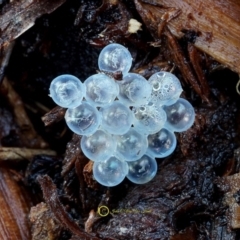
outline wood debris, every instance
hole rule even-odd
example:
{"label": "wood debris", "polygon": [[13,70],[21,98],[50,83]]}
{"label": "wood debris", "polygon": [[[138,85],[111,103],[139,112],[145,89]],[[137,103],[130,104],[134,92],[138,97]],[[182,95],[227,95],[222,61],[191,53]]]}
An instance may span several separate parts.
{"label": "wood debris", "polygon": [[[229,217],[228,226],[232,229],[239,229],[240,227],[240,205],[239,207],[240,199],[240,174],[238,173],[237,173],[232,175],[220,178],[216,180],[217,185],[222,192],[224,192],[224,204],[228,206],[229,207],[227,216]],[[239,159],[239,149],[238,149],[234,152],[238,153],[237,159],[238,157]]]}
{"label": "wood debris", "polygon": [[142,19],[149,28],[149,29],[154,36],[158,33],[158,29],[162,21],[162,17],[166,12],[170,12],[173,10],[177,10],[181,12],[178,16],[173,19],[167,24],[172,34],[177,37],[180,38],[184,36],[184,31],[194,31],[196,34],[193,44],[202,51],[205,52],[221,63],[225,65],[234,71],[240,73],[240,43],[239,39],[240,33],[240,5],[238,0],[232,0],[224,1],[225,0],[204,1],[172,0],[173,1],[163,0],[135,0],[136,6]]}
{"label": "wood debris", "polygon": [[50,1],[46,0],[22,0],[20,1],[14,1],[6,5],[1,9],[0,14],[0,49],[7,44],[15,39],[34,25],[36,19],[42,15],[48,13],[52,12],[67,0],[54,0]]}
{"label": "wood debris", "polygon": [[[5,1],[0,13],[5,19],[0,18],[0,44],[2,53],[0,75],[7,75],[1,85],[0,108],[3,117],[0,121],[0,139],[3,146],[0,150],[0,159],[5,160],[31,159],[29,165],[20,170],[12,169],[7,172],[13,178],[26,174],[25,181],[35,196],[43,194],[43,199],[38,197],[38,202],[46,201],[33,208],[31,214],[32,234],[34,239],[97,239],[140,240],[151,239],[172,240],[189,239],[234,240],[240,234],[233,229],[239,229],[240,215],[239,204],[240,195],[238,189],[240,161],[235,161],[233,154],[237,144],[236,137],[239,131],[237,127],[239,116],[239,96],[235,97],[236,89],[235,75],[229,69],[225,78],[216,60],[239,73],[239,65],[234,64],[239,60],[237,36],[239,28],[238,0],[205,2],[182,0],[144,0],[62,1],[29,1]],[[152,181],[144,185],[135,185],[126,180],[114,188],[106,188],[95,181],[92,174],[93,163],[84,156],[80,148],[81,137],[68,131],[62,120],[66,110],[57,106],[46,114],[54,106],[48,96],[49,83],[53,77],[68,72],[83,80],[96,72],[99,48],[111,42],[117,42],[127,46],[133,57],[133,71],[148,77],[154,73],[163,70],[172,72],[178,76],[184,89],[183,96],[193,103],[196,113],[195,125],[185,133],[177,133],[178,143],[175,154],[157,162],[160,170]],[[101,218],[97,213],[100,206],[117,211]],[[40,17],[34,28],[30,29],[37,17],[52,11],[65,1],[64,5],[52,14]],[[12,164],[24,165],[28,161],[0,161],[1,165]],[[41,150],[49,144],[59,155],[54,157],[55,151]],[[122,77],[120,72],[112,76],[119,81]],[[12,54],[9,43],[16,39]],[[221,195],[216,187],[216,183],[223,187]],[[133,23],[136,29],[129,31],[129,23]],[[17,229],[18,239],[26,239]],[[66,129],[66,134],[58,134],[61,128]],[[32,111],[26,111],[24,106],[29,106]],[[140,210],[130,214],[121,208],[129,211]],[[11,193],[10,197],[17,198],[16,193]],[[37,103],[42,109],[36,107],[32,103]],[[46,127],[40,121],[41,116]],[[15,142],[14,137],[21,140]],[[21,34],[28,29],[27,34]],[[12,221],[13,227],[17,223]]]}
{"label": "wood debris", "polygon": [[66,111],[66,109],[59,106],[57,106],[43,116],[42,119],[43,123],[44,121],[45,126],[50,126],[50,125],[59,121],[63,119]]}
{"label": "wood debris", "polygon": [[31,226],[32,240],[53,240],[58,239],[61,233],[62,229],[55,219],[52,218],[52,214],[45,203],[42,202],[31,208],[30,215],[29,213],[29,218],[31,222]]}
{"label": "wood debris", "polygon": [[31,239],[30,228],[28,221],[28,215],[31,205],[33,204],[27,192],[22,188],[20,186],[13,178],[12,173],[8,169],[0,168],[0,205],[1,203],[0,211],[0,239],[5,239],[18,240],[22,239],[29,240]]}
{"label": "wood debris", "polygon": [[18,148],[11,147],[11,148],[4,147],[0,147],[0,161],[15,160],[15,161],[26,160],[30,160],[36,155],[52,155],[52,156],[56,155],[56,152],[52,150],[42,149],[36,149]]}
{"label": "wood debris", "polygon": [[54,217],[62,227],[63,227],[70,230],[70,231],[81,239],[92,240],[99,240],[99,238],[89,234],[83,231],[77,224],[74,220],[70,218],[64,207],[60,202],[58,196],[56,187],[52,181],[48,176],[43,176],[38,178],[38,180],[41,186],[43,193],[44,199],[46,202]]}

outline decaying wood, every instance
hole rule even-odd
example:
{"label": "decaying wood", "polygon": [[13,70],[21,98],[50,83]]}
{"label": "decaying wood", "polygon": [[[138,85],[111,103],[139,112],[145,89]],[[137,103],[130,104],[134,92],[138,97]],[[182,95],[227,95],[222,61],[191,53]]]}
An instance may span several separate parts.
{"label": "decaying wood", "polygon": [[99,220],[100,219],[102,218],[98,215],[96,213],[94,210],[91,210],[89,214],[89,216],[86,222],[85,223],[85,231],[89,233],[90,233],[92,232],[92,228],[95,222]]}
{"label": "decaying wood", "polygon": [[[228,206],[228,219],[229,217],[228,226],[232,229],[239,229],[240,227],[240,205],[239,207],[240,199],[240,174],[238,173],[237,173],[232,175],[217,179],[216,181],[217,185],[220,189],[220,190],[224,192],[224,204]],[[240,148],[235,151],[239,156],[240,150],[239,152]]]}
{"label": "decaying wood", "polygon": [[[206,108],[206,103],[199,108],[195,107],[198,113],[198,119],[203,121],[200,128],[198,124],[194,124],[190,130],[186,131],[186,135],[178,135],[178,148],[175,153],[163,162],[159,162],[159,169],[155,178],[150,182],[146,184],[136,186],[128,190],[127,194],[122,201],[120,200],[116,209],[145,209],[150,211],[145,214],[138,213],[134,214],[129,214],[122,212],[112,216],[106,226],[102,225],[98,225],[98,232],[104,237],[110,236],[119,240],[134,239],[156,239],[167,240],[173,238],[176,234],[176,239],[206,239],[217,240],[234,239],[235,233],[233,232],[227,233],[227,221],[224,222],[226,208],[221,209],[221,199],[217,194],[214,184],[217,169],[225,163],[232,157],[233,151],[231,143],[235,139],[227,134],[234,131],[237,118],[235,105],[226,102],[220,106],[215,104],[211,107]],[[192,233],[187,230],[193,224],[197,226],[197,230]],[[180,148],[188,148],[182,155]],[[180,234],[179,229],[184,231],[186,234]],[[205,219],[203,225],[200,219]],[[208,225],[209,222],[215,225]],[[191,138],[185,136],[189,134]],[[228,140],[225,135],[229,136]]]}
{"label": "decaying wood", "polygon": [[[113,22],[112,23],[107,21],[107,22],[102,25],[106,25],[105,26],[104,30],[99,33],[97,37],[90,39],[90,43],[95,46],[103,46],[111,42],[122,42],[125,38],[127,39],[131,37],[129,36],[133,36],[135,35],[130,32],[130,25],[133,17],[131,11],[129,11],[127,7],[121,2],[123,1],[115,0],[102,0],[103,3],[100,8],[96,10],[103,13],[110,10],[114,7],[118,10],[114,11],[116,12],[116,17],[117,21]],[[134,44],[139,45],[139,42],[132,39],[133,42],[134,40]],[[141,29],[139,28],[138,28],[134,30],[136,31]],[[95,18],[95,20],[97,15],[93,14]],[[141,44],[141,47],[143,47],[143,44]],[[85,10],[87,12],[86,8],[83,11]]]}
{"label": "decaying wood", "polygon": [[181,232],[175,235],[170,237],[170,240],[181,240],[185,239],[190,240],[196,240],[197,235],[196,232],[197,232],[196,227],[190,227]]}
{"label": "decaying wood", "polygon": [[83,154],[80,149],[80,141],[81,137],[79,135],[75,134],[74,134],[71,142],[68,143],[65,156],[63,163],[64,165],[63,164],[62,176],[65,176],[75,165],[75,161],[76,161],[78,157],[82,156],[83,160],[85,158]]}
{"label": "decaying wood", "polygon": [[58,222],[60,225],[66,229],[69,229],[70,231],[81,239],[92,240],[98,240],[100,239],[96,237],[87,233],[82,230],[81,229],[74,220],[70,218],[63,205],[60,203],[57,192],[57,189],[55,185],[49,177],[45,175],[38,178],[38,180],[41,186],[43,193],[44,199],[46,202],[54,217]]}
{"label": "decaying wood", "polygon": [[12,42],[7,44],[6,43],[4,47],[0,48],[0,84],[3,81],[5,72],[5,69],[7,65],[12,52],[13,47],[15,42],[14,41]]}
{"label": "decaying wood", "polygon": [[200,96],[207,102],[209,103],[210,101],[205,93],[202,89],[195,76],[191,66],[183,52],[180,46],[180,45],[170,31],[166,27],[165,34],[166,36],[168,41],[168,45],[172,53],[171,52],[172,57],[182,73],[185,78],[185,79],[193,88],[198,94]]}
{"label": "decaying wood", "polygon": [[28,214],[32,203],[28,200],[28,195],[17,183],[13,178],[12,174],[9,170],[1,168],[0,171],[0,231],[0,239],[22,240],[26,240],[30,239],[30,231],[28,221]]}
{"label": "decaying wood", "polygon": [[221,63],[225,65],[234,71],[240,73],[240,43],[239,39],[240,33],[240,2],[237,0],[213,0],[215,1],[207,0],[196,1],[186,0],[175,0],[171,1],[165,0],[135,0],[136,7],[141,6],[141,11],[138,10],[143,20],[153,35],[157,37],[159,27],[164,19],[161,18],[168,12],[170,13],[174,10],[178,10],[182,12],[167,24],[173,35],[179,38],[183,36],[185,31],[191,31],[196,33],[194,44],[197,48],[208,54]]}
{"label": "decaying wood", "polygon": [[79,197],[81,201],[82,209],[85,210],[86,208],[85,204],[86,200],[86,194],[85,187],[86,189],[86,184],[84,180],[83,173],[83,169],[85,165],[85,161],[81,161],[81,157],[80,159],[79,156],[75,162],[75,170],[78,177],[79,183]]}
{"label": "decaying wood", "polygon": [[15,39],[19,36],[24,32],[34,25],[35,20],[39,17],[44,14],[53,12],[56,8],[63,4],[67,0],[54,0],[50,1],[46,0],[29,0],[25,1],[25,0],[19,1],[13,1],[9,4],[5,5],[0,12],[0,48]]}
{"label": "decaying wood", "polygon": [[[209,239],[214,240],[238,240],[238,238],[236,236],[236,232],[232,231],[229,231],[229,227],[225,224],[228,220],[227,217],[221,218],[223,217],[216,217],[212,224],[213,226],[212,231],[205,235],[209,236]],[[186,238],[182,239],[185,240],[185,239]]]}
{"label": "decaying wood", "polygon": [[[216,190],[213,185],[217,174],[221,175],[219,169],[226,165],[227,159],[231,159],[234,146],[235,123],[237,117],[236,106],[230,101],[221,104],[217,97],[210,99],[213,105],[207,106],[196,99],[194,94],[189,88],[189,84],[204,99],[209,102],[209,91],[204,75],[204,71],[201,67],[201,58],[194,44],[201,33],[196,32],[195,37],[191,44],[184,46],[177,39],[178,35],[174,33],[172,23],[183,16],[183,10],[179,8],[169,8],[151,5],[154,1],[150,1],[146,6],[141,2],[147,15],[152,19],[142,18],[149,23],[142,27],[145,32],[150,29],[155,37],[157,47],[168,41],[167,47],[172,49],[176,59],[173,58],[181,70],[176,72],[187,81],[184,88],[192,94],[194,106],[197,114],[194,126],[185,133],[177,134],[178,140],[178,145],[175,153],[167,159],[158,162],[159,170],[156,177],[149,183],[142,185],[136,185],[129,183],[127,179],[120,185],[108,190],[93,179],[92,172],[92,162],[83,156],[79,145],[80,137],[74,134],[72,140],[68,143],[64,161],[46,156],[36,156],[28,177],[33,180],[30,185],[34,190],[34,179],[41,175],[38,179],[40,183],[48,210],[43,206],[38,209],[36,217],[40,217],[40,227],[43,232],[37,232],[39,239],[44,239],[45,229],[49,233],[48,238],[59,236],[59,226],[68,230],[68,234],[72,234],[72,239],[120,239],[124,240],[129,239],[169,239],[173,240],[188,239],[225,239],[232,240],[235,235],[233,231],[227,233],[227,223],[222,220],[225,216],[225,211],[217,216],[221,203],[222,198],[216,199]],[[109,6],[108,11],[120,16],[115,22],[110,20],[109,15],[106,19],[97,15],[104,9],[81,7],[82,13],[78,16],[80,21],[75,21],[84,33],[84,25],[88,20],[89,24],[100,19],[105,21],[106,27],[98,22],[98,29],[104,29],[101,34],[102,42],[117,41],[132,44],[134,52],[143,50],[138,46],[148,46],[144,49],[150,48],[148,42],[136,37],[139,45],[134,46],[134,41],[130,40],[131,35],[127,30],[133,4],[126,12],[124,4],[118,9],[118,0],[113,7]],[[172,70],[174,60],[164,58],[161,51],[155,66],[152,61],[146,61],[144,66],[154,66],[146,70],[147,67],[135,68],[148,76],[159,69]],[[131,214],[125,213],[111,214],[105,218],[100,218],[96,215],[97,206],[108,206],[111,211],[113,204],[116,209],[139,210],[139,212]],[[48,126],[64,117],[64,109],[56,108],[43,117],[44,124]],[[236,167],[231,160],[230,173],[236,173]],[[66,31],[66,26],[58,25],[59,29],[58,33]],[[235,229],[239,225],[237,213],[234,218]],[[217,238],[219,228],[223,232],[222,237]],[[50,51],[48,56],[50,61],[55,53]],[[19,127],[24,126],[23,119],[19,119]],[[65,38],[61,36],[58,40],[64,42]],[[14,101],[11,100],[10,105],[14,108]],[[200,31],[189,27],[187,30]],[[68,46],[76,44],[73,40]],[[150,12],[149,6],[154,6]],[[96,38],[91,43],[97,43]],[[162,10],[162,17],[158,16]],[[19,108],[15,114],[23,109]],[[25,149],[21,149],[20,156]],[[44,224],[42,218],[47,219]],[[69,69],[66,65],[63,70]],[[26,140],[23,145],[28,144]],[[44,211],[42,216],[40,210]],[[158,15],[154,16],[157,10]],[[119,25],[115,23],[119,20]],[[30,56],[26,54],[26,59]],[[61,235],[58,239],[63,239]],[[48,86],[44,85],[46,90]],[[85,232],[83,228],[85,223]]]}
{"label": "decaying wood", "polygon": [[42,138],[35,130],[28,116],[24,107],[24,103],[23,103],[21,98],[18,94],[13,88],[9,82],[7,78],[4,78],[2,85],[2,89],[3,87],[7,93],[6,96],[9,103],[12,106],[15,119],[19,127],[21,132],[20,136],[21,136],[22,145],[27,147],[36,148],[46,148],[48,145]]}
{"label": "decaying wood", "polygon": [[38,149],[17,148],[14,148],[0,147],[0,161],[13,160],[17,161],[24,160],[30,160],[36,155],[52,155],[52,156],[56,155],[56,152],[52,150]]}
{"label": "decaying wood", "polygon": [[208,83],[201,65],[202,65],[201,62],[200,57],[198,51],[194,45],[190,43],[188,43],[188,49],[189,57],[198,79],[200,84],[199,83],[202,92],[206,98],[209,98],[210,93],[210,89]]}
{"label": "decaying wood", "polygon": [[[157,7],[142,3],[136,0],[136,7],[138,11],[144,20],[148,25],[150,30],[156,42],[151,44],[156,47],[160,47],[163,42],[163,33],[166,39],[167,50],[164,55],[168,61],[173,62],[182,74],[183,79],[185,80],[187,84],[191,85],[195,91],[205,102],[210,103],[209,94],[209,88],[203,71],[200,66],[202,64],[200,54],[195,48],[192,44],[188,44],[188,53],[184,53],[186,52],[180,44],[178,40],[169,29],[168,23],[175,19],[179,16],[181,11],[173,8],[166,10],[164,14],[159,19],[154,17],[152,14],[152,7],[155,11],[158,9]],[[145,5],[149,6],[145,9]],[[158,28],[154,30],[154,26]]]}
{"label": "decaying wood", "polygon": [[42,202],[37,205],[31,208],[30,214],[29,217],[31,224],[32,240],[57,240],[60,235],[62,228],[56,221],[56,220],[52,218],[52,215],[50,211],[45,203]]}
{"label": "decaying wood", "polygon": [[142,66],[133,70],[133,72],[137,73],[143,76],[148,79],[149,78],[155,73],[161,71],[169,71],[171,70],[171,66],[169,66],[167,62],[164,62],[158,61],[157,60],[152,62],[147,65]]}
{"label": "decaying wood", "polygon": [[83,174],[85,182],[86,182],[87,186],[93,189],[97,189],[99,188],[99,184],[93,177],[93,161],[89,161],[85,166],[83,170]]}
{"label": "decaying wood", "polygon": [[47,113],[42,117],[42,121],[44,122],[45,126],[50,126],[50,125],[63,119],[66,111],[66,109],[59,106],[57,106]]}

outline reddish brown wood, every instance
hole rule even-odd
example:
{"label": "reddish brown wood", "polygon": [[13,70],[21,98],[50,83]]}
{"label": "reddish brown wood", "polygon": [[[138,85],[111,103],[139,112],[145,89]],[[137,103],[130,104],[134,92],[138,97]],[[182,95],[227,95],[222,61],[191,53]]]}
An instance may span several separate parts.
{"label": "reddish brown wood", "polygon": [[174,0],[170,1],[166,0],[144,0],[146,1],[135,0],[136,6],[143,20],[155,37],[158,32],[158,28],[164,20],[163,17],[166,13],[175,10],[182,11],[179,15],[172,19],[167,24],[173,35],[179,38],[183,36],[186,29],[198,33],[195,40],[194,45],[199,49],[209,54],[215,59],[228,67],[234,71],[240,73],[240,39],[239,41],[240,33],[240,0]]}
{"label": "reddish brown wood", "polygon": [[28,195],[13,178],[13,176],[8,169],[1,168],[0,171],[0,231],[0,239],[6,239],[19,240],[24,239],[26,240],[31,239],[29,226],[28,219],[28,215],[30,207],[32,203]]}

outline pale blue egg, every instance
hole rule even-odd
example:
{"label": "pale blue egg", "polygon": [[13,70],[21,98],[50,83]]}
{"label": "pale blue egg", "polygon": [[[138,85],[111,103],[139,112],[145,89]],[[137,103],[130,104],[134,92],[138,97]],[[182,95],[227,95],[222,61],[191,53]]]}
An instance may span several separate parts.
{"label": "pale blue egg", "polygon": [[74,108],[80,105],[82,100],[86,93],[86,91],[85,87],[79,79],[72,75],[66,74],[57,77],[51,82],[50,89],[50,96],[56,104],[57,104],[62,107],[67,108]]}
{"label": "pale blue egg", "polygon": [[160,131],[154,134],[150,135],[148,135],[148,146],[147,153],[148,153],[157,158],[161,158],[169,156],[175,150],[176,146],[177,143],[175,134],[164,128],[163,127]]}
{"label": "pale blue egg", "polygon": [[126,161],[134,161],[142,157],[146,152],[148,145],[147,136],[137,131],[133,128],[131,128],[128,132],[123,135],[116,136],[117,146],[115,156]]}
{"label": "pale blue egg", "polygon": [[122,81],[118,81],[119,86],[120,90],[118,98],[122,101],[121,102],[130,106],[139,106],[147,103],[148,100],[151,95],[152,89],[152,87],[146,79],[140,75],[135,73],[129,73],[124,76]]}
{"label": "pale blue egg", "polygon": [[90,160],[95,161],[101,161],[109,159],[113,154],[116,148],[116,142],[112,135],[109,134],[104,131],[100,130],[97,130],[96,132],[91,135],[87,136],[83,136],[81,140],[81,148],[85,156],[89,158]]}
{"label": "pale blue egg", "polygon": [[169,129],[171,131],[177,132],[181,132],[185,131],[190,128],[193,124],[195,119],[195,114],[193,106],[186,100],[182,98],[179,98],[175,104],[168,106],[164,106],[164,112],[165,110],[167,116],[167,120],[165,124],[165,128]]}
{"label": "pale blue egg", "polygon": [[153,134],[159,131],[164,125],[166,121],[166,114],[164,111],[161,107],[157,106],[153,103],[152,105],[145,105],[138,107],[133,107],[132,111],[133,111],[135,118],[134,117],[134,122],[133,124],[136,129],[145,134]]}
{"label": "pale blue egg", "polygon": [[95,107],[84,101],[77,107],[72,109],[68,109],[66,112],[65,117],[66,123],[71,130],[75,133],[79,135],[90,135],[94,133],[98,128],[101,122],[101,117],[98,111]]}
{"label": "pale blue egg", "polygon": [[129,170],[127,177],[128,179],[134,183],[139,184],[144,184],[152,180],[155,176],[157,172],[157,163],[155,159],[155,158],[152,157],[147,155],[143,155],[139,160],[128,162]]}
{"label": "pale blue egg", "polygon": [[125,134],[130,128],[133,122],[133,115],[129,108],[125,106],[119,101],[116,101],[111,104],[107,106],[100,109],[102,120],[101,128],[112,134],[119,135]]}
{"label": "pale blue egg", "polygon": [[148,81],[153,86],[152,90],[151,101],[156,102],[156,104],[163,105],[170,105],[176,102],[182,92],[182,89],[181,84],[179,80],[176,76],[169,72],[162,71],[154,74],[150,77]]}
{"label": "pale blue egg", "polygon": [[98,61],[98,65],[100,70],[106,72],[110,72],[115,73],[113,72],[121,71],[123,75],[127,74],[131,67],[132,63],[132,57],[128,49],[123,46],[119,44],[113,43],[114,44],[110,44],[103,48],[99,56]]}
{"label": "pale blue egg", "polygon": [[96,181],[105,186],[110,187],[115,186],[121,183],[124,179],[128,172],[128,164],[124,161],[120,160],[115,157],[112,157],[108,159],[107,160],[98,162],[94,162],[93,169],[93,175],[96,180]]}
{"label": "pale blue egg", "polygon": [[109,104],[113,102],[118,95],[119,93],[119,87],[115,80],[111,78],[104,74],[98,73],[100,74],[95,74],[89,77],[84,83],[86,87],[86,100],[93,105],[98,106],[104,106]]}

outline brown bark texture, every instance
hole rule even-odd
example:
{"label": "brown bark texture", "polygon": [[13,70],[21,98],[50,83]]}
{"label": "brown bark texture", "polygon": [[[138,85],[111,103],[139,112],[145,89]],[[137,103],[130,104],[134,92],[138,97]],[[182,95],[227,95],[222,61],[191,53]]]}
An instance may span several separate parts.
{"label": "brown bark texture", "polygon": [[151,31],[156,37],[159,27],[163,21],[167,21],[166,16],[170,17],[172,12],[178,12],[177,16],[170,20],[168,24],[169,28],[174,36],[181,38],[186,31],[190,31],[195,32],[196,36],[194,40],[194,45],[203,52],[205,52],[221,63],[225,65],[234,71],[240,73],[240,67],[239,63],[240,59],[240,42],[239,38],[240,34],[240,2],[237,0],[216,0],[212,1],[210,0],[202,1],[180,0],[166,1],[168,0],[135,0],[136,5],[142,18],[146,25],[150,26]]}
{"label": "brown bark texture", "polygon": [[[171,0],[66,0],[42,1],[38,0],[16,1],[1,0],[0,5],[0,204],[0,239],[36,240],[41,239],[64,240],[151,240],[155,239],[168,240],[240,240],[240,151],[239,130],[240,103],[236,88],[239,84],[240,64],[240,1],[236,0]],[[66,73],[74,75],[83,81],[98,71],[97,59],[100,51],[103,47],[112,42],[120,43],[128,48],[133,58],[132,72],[139,73],[147,79],[153,74],[160,71],[170,71],[178,77],[183,89],[182,97],[192,103],[196,114],[194,124],[187,132],[176,133],[177,145],[175,152],[167,158],[157,159],[158,169],[156,177],[145,185],[136,185],[126,179],[116,187],[108,188],[99,184],[93,177],[93,162],[84,156],[80,146],[81,136],[72,133],[66,126],[64,119],[66,109],[55,105],[49,95],[49,86],[53,78]],[[119,72],[112,74],[104,72],[120,82],[123,74]]]}

